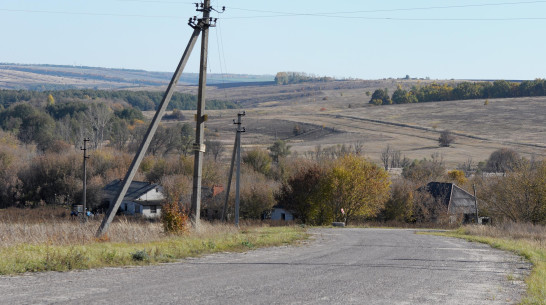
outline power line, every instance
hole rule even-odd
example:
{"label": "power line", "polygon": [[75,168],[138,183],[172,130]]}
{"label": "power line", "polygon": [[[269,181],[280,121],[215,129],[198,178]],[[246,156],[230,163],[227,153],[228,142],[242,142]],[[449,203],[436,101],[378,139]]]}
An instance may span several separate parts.
{"label": "power line", "polygon": [[540,1],[534,1],[512,2],[492,3],[474,4],[462,5],[440,6],[421,7],[405,8],[388,9],[366,10],[347,11],[335,12],[323,12],[311,13],[289,12],[277,11],[263,10],[249,9],[233,7],[229,7],[229,9],[254,12],[258,12],[276,14],[290,16],[290,15],[297,16],[306,16],[304,15],[313,16],[333,15],[344,14],[369,13],[385,12],[408,11],[423,10],[446,9],[461,8],[482,7],[499,6],[514,5],[529,4],[546,3],[546,1],[542,0]]}
{"label": "power line", "polygon": [[[402,11],[430,10],[443,9],[485,7],[515,5],[546,3],[546,0],[532,1],[509,2],[473,4],[463,5],[439,6],[404,8],[348,11],[315,13],[288,12],[228,7],[230,9],[251,12],[274,14],[272,15],[242,16],[227,17],[221,19],[228,20],[269,18],[292,17],[303,16],[344,19],[377,20],[396,21],[527,21],[546,20],[546,17],[515,17],[493,18],[418,18],[386,17],[354,16],[354,14],[363,13],[397,12]],[[97,16],[120,17],[152,18],[171,19],[181,19],[180,16],[168,15],[119,14],[113,13],[75,12],[65,11],[36,10],[20,9],[0,9],[0,11],[10,12],[33,13],[55,14],[76,15]],[[119,2],[165,3],[172,4],[193,4],[193,2],[179,1],[155,0],[115,0]]]}
{"label": "power line", "polygon": [[16,9],[0,9],[0,11],[12,12],[35,13],[55,14],[76,15],[98,16],[119,17],[128,17],[151,18],[158,18],[181,19],[187,20],[179,16],[159,15],[152,15],[130,14],[125,14],[103,13],[81,12],[59,11],[36,10]]}

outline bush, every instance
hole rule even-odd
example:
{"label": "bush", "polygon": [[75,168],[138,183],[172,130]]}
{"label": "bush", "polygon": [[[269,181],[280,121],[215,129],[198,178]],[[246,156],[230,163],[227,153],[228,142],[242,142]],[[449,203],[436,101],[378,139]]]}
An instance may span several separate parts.
{"label": "bush", "polygon": [[164,231],[171,234],[181,234],[187,231],[188,218],[187,214],[182,207],[180,203],[170,200],[165,204],[163,205],[161,215],[161,221],[163,225]]}
{"label": "bush", "polygon": [[446,130],[442,131],[440,136],[438,140],[439,142],[440,147],[449,147],[455,140],[455,138],[449,130]]}

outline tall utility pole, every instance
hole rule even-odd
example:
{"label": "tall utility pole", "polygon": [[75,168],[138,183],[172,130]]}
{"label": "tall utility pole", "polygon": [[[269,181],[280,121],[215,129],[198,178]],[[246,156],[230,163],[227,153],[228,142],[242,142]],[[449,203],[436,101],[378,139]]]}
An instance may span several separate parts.
{"label": "tall utility pole", "polygon": [[210,0],[207,0],[208,5],[201,4],[201,10],[197,3],[197,10],[203,12],[203,18],[199,19],[196,17],[190,18],[188,23],[194,30],[177,68],[168,86],[164,96],[159,106],[157,111],[152,120],[141,145],[122,183],[115,200],[110,206],[97,232],[97,237],[102,236],[107,230],[121,204],[145,154],[156,131],[162,117],[174,92],[177,83],[183,71],[195,44],[201,32],[211,26],[210,10],[213,10],[210,6]]}
{"label": "tall utility pole", "polygon": [[245,114],[245,112],[239,112],[238,115],[236,141],[238,145],[237,150],[237,162],[236,185],[235,208],[235,224],[238,228],[239,224],[240,199],[240,174],[241,152],[241,133],[245,131],[245,127],[241,128],[241,123],[242,125],[241,119]]}
{"label": "tall utility pole", "polygon": [[211,25],[210,14],[212,8],[210,5],[210,0],[205,0],[197,10],[203,12],[203,19],[204,25],[202,31],[200,69],[198,100],[196,120],[196,142],[193,147],[195,155],[194,162],[193,190],[191,200],[191,206],[190,215],[193,228],[198,230],[200,227],[201,191],[203,157],[205,150],[204,140],[205,102],[206,77],[208,48],[208,30]]}
{"label": "tall utility pole", "polygon": [[86,203],[87,183],[87,160],[89,157],[87,154],[87,142],[91,141],[90,140],[89,138],[84,138],[83,143],[84,141],[84,145],[82,149],[84,154],[83,155],[83,221],[87,223],[87,207]]}
{"label": "tall utility pole", "polygon": [[240,134],[241,132],[245,132],[245,128],[241,126],[242,122],[241,118],[247,113],[243,112],[238,113],[238,118],[237,122],[233,119],[233,123],[237,125],[236,135],[233,150],[229,173],[229,176],[227,184],[226,196],[222,213],[222,222],[227,221],[227,211],[232,178],[233,174],[233,170],[236,158],[237,156],[237,164],[236,199],[236,203],[235,220],[237,227],[239,220],[239,194],[240,172],[240,143],[241,139]]}

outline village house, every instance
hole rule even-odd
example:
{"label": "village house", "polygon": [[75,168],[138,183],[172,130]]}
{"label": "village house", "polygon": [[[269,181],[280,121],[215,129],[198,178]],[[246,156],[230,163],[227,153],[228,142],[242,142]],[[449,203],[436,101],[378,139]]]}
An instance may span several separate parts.
{"label": "village house", "polygon": [[[165,196],[163,193],[163,188],[159,185],[146,182],[136,181],[133,180],[119,208],[119,212],[128,215],[138,215],[149,218],[155,218],[161,216],[161,209],[162,205],[165,200]],[[103,188],[102,193],[103,204],[109,206],[114,203],[115,198],[117,195],[122,184],[122,180],[118,179],[111,182]]]}
{"label": "village house", "polygon": [[476,216],[476,201],[475,197],[463,189],[453,183],[435,182],[429,182],[425,188],[426,191],[438,202],[445,206],[449,215],[451,223],[456,222],[459,217],[462,217],[463,223],[475,222]]}

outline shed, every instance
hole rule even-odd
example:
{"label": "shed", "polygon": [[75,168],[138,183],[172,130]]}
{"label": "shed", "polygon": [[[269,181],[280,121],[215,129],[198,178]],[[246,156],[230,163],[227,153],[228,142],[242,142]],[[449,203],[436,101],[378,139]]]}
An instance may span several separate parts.
{"label": "shed", "polygon": [[[145,217],[152,218],[159,217],[161,214],[161,206],[166,198],[163,192],[163,188],[159,185],[146,182],[136,181],[133,180],[120,206],[119,211],[127,215],[141,215]],[[111,182],[103,188],[102,193],[103,203],[107,204],[108,206],[112,204],[120,189],[122,180],[118,179]]]}
{"label": "shed", "polygon": [[271,220],[291,221],[294,220],[294,215],[288,210],[281,206],[277,205],[272,208],[271,216]]}
{"label": "shed", "polygon": [[452,216],[463,215],[463,222],[472,222],[476,216],[476,205],[475,197],[463,189],[453,183],[435,182],[429,182],[425,189],[429,193],[439,202],[446,206],[449,215]]}

